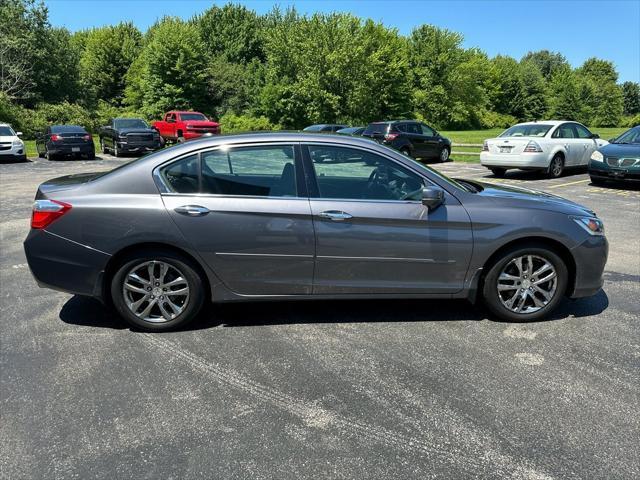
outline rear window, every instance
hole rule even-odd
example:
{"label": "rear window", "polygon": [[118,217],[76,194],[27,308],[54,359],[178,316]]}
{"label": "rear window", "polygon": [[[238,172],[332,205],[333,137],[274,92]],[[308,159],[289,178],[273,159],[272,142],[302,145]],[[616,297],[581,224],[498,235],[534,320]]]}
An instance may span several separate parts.
{"label": "rear window", "polygon": [[368,135],[380,134],[384,134],[386,133],[389,126],[389,124],[387,123],[372,123],[367,126],[367,127],[363,133],[363,134]]}
{"label": "rear window", "polygon": [[52,126],[51,128],[51,132],[54,133],[86,133],[85,129],[84,128],[80,126],[70,125],[64,125],[60,126]]}
{"label": "rear window", "polygon": [[521,125],[516,125],[508,129],[499,136],[501,137],[544,137],[547,133],[552,127],[552,125],[544,124],[525,124]]}
{"label": "rear window", "polygon": [[181,113],[180,117],[182,121],[206,121],[207,119],[203,114],[197,113]]}

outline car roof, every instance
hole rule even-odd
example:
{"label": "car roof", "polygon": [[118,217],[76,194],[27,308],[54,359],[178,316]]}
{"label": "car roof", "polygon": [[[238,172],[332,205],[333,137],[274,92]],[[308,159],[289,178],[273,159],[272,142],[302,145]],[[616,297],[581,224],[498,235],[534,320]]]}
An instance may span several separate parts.
{"label": "car roof", "polygon": [[196,111],[180,111],[174,110],[176,111],[170,111],[166,113],[174,113],[178,114],[189,113],[195,113],[204,115],[203,113]]}
{"label": "car roof", "polygon": [[569,122],[572,123],[581,123],[576,121],[570,120],[538,120],[536,121],[522,122],[514,125],[512,126],[523,125],[527,125],[542,124],[554,126]]}

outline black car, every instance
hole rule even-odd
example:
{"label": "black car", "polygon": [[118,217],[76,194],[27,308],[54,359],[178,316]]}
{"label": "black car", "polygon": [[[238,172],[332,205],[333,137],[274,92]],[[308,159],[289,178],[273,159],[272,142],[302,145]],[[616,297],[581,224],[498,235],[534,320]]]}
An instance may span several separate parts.
{"label": "black car", "polygon": [[72,125],[54,125],[47,128],[44,133],[36,135],[36,148],[39,157],[51,160],[68,157],[79,158],[83,155],[89,159],[95,159],[95,148],[92,137],[83,126]]}
{"label": "black car", "polygon": [[336,133],[344,135],[355,136],[361,136],[364,131],[366,127],[348,127],[336,131]]}
{"label": "black car", "polygon": [[101,128],[99,132],[100,142],[100,146],[102,153],[111,153],[116,157],[126,153],[143,153],[157,150],[162,147],[162,141],[159,132],[153,128],[142,119],[136,118],[115,118],[110,121],[108,125]]}
{"label": "black car", "polygon": [[348,127],[348,125],[338,124],[317,124],[306,127],[302,130],[306,132],[319,133],[334,133],[340,130]]}
{"label": "black car", "polygon": [[421,122],[413,120],[399,120],[395,121],[374,122],[370,123],[361,135],[396,149],[408,156],[415,158],[438,159],[442,162],[448,161],[451,151],[451,141],[439,134],[436,130]]}

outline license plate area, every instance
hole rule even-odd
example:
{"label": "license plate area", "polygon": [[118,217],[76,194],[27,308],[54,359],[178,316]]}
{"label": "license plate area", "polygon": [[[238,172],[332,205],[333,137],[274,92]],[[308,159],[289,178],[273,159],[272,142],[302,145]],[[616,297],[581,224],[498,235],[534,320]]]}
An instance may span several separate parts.
{"label": "license plate area", "polygon": [[625,169],[613,169],[609,172],[609,176],[615,178],[621,178],[625,176],[627,174],[627,170]]}
{"label": "license plate area", "polygon": [[499,149],[500,153],[511,153],[511,151],[513,147],[511,146],[500,146]]}
{"label": "license plate area", "polygon": [[80,147],[72,147],[72,152],[77,153],[75,152],[80,152]]}

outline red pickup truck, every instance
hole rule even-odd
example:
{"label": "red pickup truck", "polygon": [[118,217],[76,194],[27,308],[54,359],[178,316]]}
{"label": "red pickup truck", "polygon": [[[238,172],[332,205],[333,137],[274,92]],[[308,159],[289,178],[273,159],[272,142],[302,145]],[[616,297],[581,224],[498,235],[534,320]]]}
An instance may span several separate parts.
{"label": "red pickup truck", "polygon": [[165,141],[176,142],[180,142],[191,139],[197,138],[205,134],[220,134],[220,124],[210,120],[202,113],[190,111],[170,111],[165,114],[163,120],[152,123],[152,127],[156,129]]}

